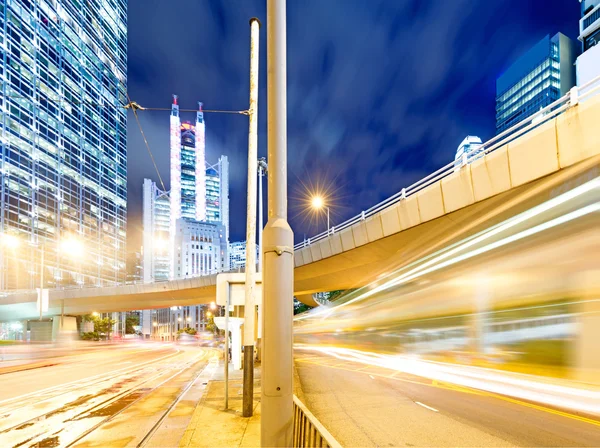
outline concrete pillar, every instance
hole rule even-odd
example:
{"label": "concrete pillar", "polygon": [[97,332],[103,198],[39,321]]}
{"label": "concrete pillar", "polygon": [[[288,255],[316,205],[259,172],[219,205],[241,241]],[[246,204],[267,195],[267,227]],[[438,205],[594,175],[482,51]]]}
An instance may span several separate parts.
{"label": "concrete pillar", "polygon": [[143,310],[141,314],[141,319],[142,333],[144,336],[144,338],[150,338],[152,334],[152,310]]}
{"label": "concrete pillar", "polygon": [[[33,320],[29,321],[30,335],[30,341],[35,342],[50,342],[54,339],[53,334],[53,325],[57,320],[56,325],[58,325],[60,320],[59,318],[54,318],[52,321],[48,320],[41,321],[37,320]],[[26,335],[27,324],[24,322],[23,329],[23,335]]]}
{"label": "concrete pillar", "polygon": [[[63,316],[61,320],[61,316],[55,316],[51,322],[52,326],[52,340],[57,341],[68,341],[80,339],[78,334],[76,317],[70,316]],[[93,331],[93,329],[89,331]]]}
{"label": "concrete pillar", "polygon": [[490,288],[487,278],[484,277],[476,279],[476,283],[473,287],[474,307],[473,315],[469,316],[468,323],[469,351],[478,356],[484,356],[489,348],[486,343],[486,323],[491,299]]}

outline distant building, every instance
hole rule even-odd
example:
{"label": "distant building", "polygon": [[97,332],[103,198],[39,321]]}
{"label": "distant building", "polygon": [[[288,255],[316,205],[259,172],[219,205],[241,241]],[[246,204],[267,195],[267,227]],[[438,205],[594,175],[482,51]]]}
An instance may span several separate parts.
{"label": "distant building", "polygon": [[[229,202],[228,175],[229,164],[227,156],[221,156],[215,164],[206,163],[205,125],[201,102],[199,103],[194,123],[181,121],[177,96],[174,94],[170,119],[170,176],[171,188],[169,192],[162,191],[149,179],[144,180],[143,247],[143,263],[144,281],[148,282],[213,274],[228,269]],[[205,306],[187,306],[141,312],[144,336],[167,340],[178,330],[188,326],[199,331],[206,326]]]}
{"label": "distant building", "polygon": [[227,242],[225,238],[225,228],[220,224],[183,219],[179,219],[176,223],[175,246],[175,278],[183,278],[214,274],[226,270],[228,266],[227,249]]}
{"label": "distant building", "polygon": [[574,63],[579,52],[575,42],[560,32],[552,37],[546,36],[513,64],[496,82],[496,132],[500,133],[534,114],[544,107],[552,103],[565,94],[576,84]]}
{"label": "distant building", "polygon": [[226,240],[229,241],[229,191],[228,187],[229,171],[229,165],[227,156],[222,155],[214,165],[207,164],[206,169],[206,221],[211,222],[219,222],[224,226]]}
{"label": "distant building", "polygon": [[143,267],[143,278],[144,282],[148,282],[168,280],[170,275],[170,253],[169,249],[171,240],[170,235],[170,201],[168,192],[163,191],[158,188],[156,184],[149,179],[144,179],[143,188]]}
{"label": "distant building", "polygon": [[468,164],[475,160],[483,155],[483,150],[481,150],[482,142],[480,138],[476,136],[467,136],[461,143],[458,147],[455,157],[455,163],[454,165],[456,170],[463,166],[463,164]]}
{"label": "distant building", "polygon": [[600,76],[600,45],[596,45],[600,42],[600,0],[580,0],[581,6],[581,18],[579,24],[580,33],[578,38],[582,43],[582,48],[583,52],[578,58],[576,63],[577,81],[577,86],[582,86],[594,79]]}
{"label": "distant building", "polygon": [[141,252],[137,251],[128,254],[126,262],[127,276],[127,283],[131,283],[140,282],[143,280],[143,268],[142,257]]}
{"label": "distant building", "polygon": [[[245,269],[246,259],[246,244],[245,240],[240,242],[234,242],[229,244],[228,254],[229,256],[229,271],[239,271]],[[259,248],[257,244],[256,249],[256,260],[258,260],[259,254]]]}
{"label": "distant building", "polygon": [[[205,137],[205,124],[202,109],[202,103],[198,103],[198,108],[195,124],[181,121],[177,95],[173,95],[173,101],[170,119],[170,180],[171,184],[170,199],[170,219],[171,257],[173,257],[175,230],[176,222],[181,218],[199,221],[220,222],[225,228],[226,238],[228,238],[229,219],[228,160],[227,156],[222,156],[215,165],[207,165],[206,160]],[[171,262],[171,277],[174,277],[174,264]]]}

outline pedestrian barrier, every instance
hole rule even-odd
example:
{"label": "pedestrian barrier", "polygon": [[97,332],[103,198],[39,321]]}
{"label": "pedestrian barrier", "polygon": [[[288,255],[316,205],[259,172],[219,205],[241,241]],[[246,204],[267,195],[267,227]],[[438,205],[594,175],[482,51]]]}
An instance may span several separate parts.
{"label": "pedestrian barrier", "polygon": [[293,396],[294,409],[293,432],[293,447],[305,447],[309,448],[316,447],[321,447],[340,448],[342,447],[335,439],[297,397]]}

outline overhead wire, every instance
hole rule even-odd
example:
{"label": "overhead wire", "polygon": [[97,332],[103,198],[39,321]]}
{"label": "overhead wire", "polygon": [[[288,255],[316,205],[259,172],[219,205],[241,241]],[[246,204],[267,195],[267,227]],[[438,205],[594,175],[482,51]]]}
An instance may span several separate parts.
{"label": "overhead wire", "polygon": [[[36,99],[20,95],[6,95],[0,91],[0,97],[5,98],[24,99],[33,102],[37,101],[51,103],[70,103],[74,105],[85,105],[99,107],[105,107],[122,108],[126,110],[131,109],[133,113],[147,150],[156,172],[163,190],[166,191],[166,188],[155,159],[149,144],[138,115],[138,111],[171,111],[171,108],[143,107],[136,102],[132,101],[128,92],[126,92],[128,103],[118,105],[87,101],[71,100],[65,98],[59,99],[52,99],[40,98]],[[204,110],[203,108],[202,113],[221,113],[228,114],[249,115],[249,110]],[[190,109],[180,109],[179,112],[198,112],[198,110]]]}
{"label": "overhead wire", "polygon": [[128,106],[131,106],[132,110],[140,131],[147,149],[161,184],[163,191],[167,191],[161,175],[158,168],[154,157],[144,132],[140,121],[137,112],[138,107],[132,106],[138,103],[133,103],[130,98],[127,92],[127,97],[129,102]]}

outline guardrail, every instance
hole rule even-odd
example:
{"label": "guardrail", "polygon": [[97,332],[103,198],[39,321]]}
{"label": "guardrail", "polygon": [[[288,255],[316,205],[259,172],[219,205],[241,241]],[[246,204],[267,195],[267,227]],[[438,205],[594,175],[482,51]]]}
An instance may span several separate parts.
{"label": "guardrail", "polygon": [[298,398],[295,394],[293,397],[294,412],[293,429],[293,442],[292,447],[320,447],[343,448]]}
{"label": "guardrail", "polygon": [[[482,157],[505,145],[511,141],[555,117],[569,108],[577,105],[581,100],[591,97],[600,92],[600,75],[582,86],[574,87],[565,95],[536,113],[497,135],[481,145],[478,150],[478,157]],[[423,190],[430,185],[455,172],[455,161],[453,161],[431,174],[407,187],[403,188],[397,193],[368,209],[342,223],[303,241],[294,246],[294,250],[298,250],[308,246],[313,243],[324,239],[335,233],[345,229],[372,216],[389,207]],[[467,164],[464,157],[461,168]]]}

